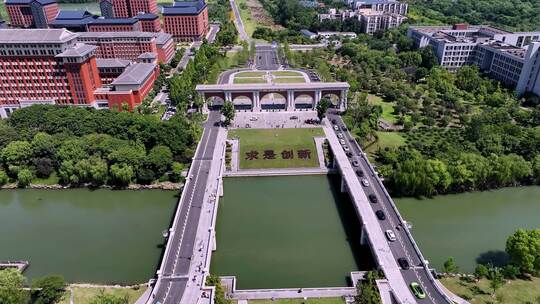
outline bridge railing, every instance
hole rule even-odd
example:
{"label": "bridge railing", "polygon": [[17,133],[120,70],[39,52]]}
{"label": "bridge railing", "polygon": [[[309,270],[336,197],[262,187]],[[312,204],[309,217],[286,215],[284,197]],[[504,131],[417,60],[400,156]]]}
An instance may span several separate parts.
{"label": "bridge railing", "polygon": [[[420,249],[414,239],[407,225],[403,225],[407,236],[412,244],[416,254],[417,254],[425,271],[428,273],[428,277],[430,281],[435,288],[443,297],[449,303],[454,303],[448,296],[445,291],[442,290],[431,273],[425,259],[422,254]],[[393,200],[387,191],[386,188],[379,177],[358,143],[354,139],[354,143],[361,152],[361,156],[366,162],[369,166],[371,172],[377,181],[377,182],[382,189],[385,196],[389,201],[392,208],[396,214],[401,223],[405,223],[406,222],[402,217]]]}

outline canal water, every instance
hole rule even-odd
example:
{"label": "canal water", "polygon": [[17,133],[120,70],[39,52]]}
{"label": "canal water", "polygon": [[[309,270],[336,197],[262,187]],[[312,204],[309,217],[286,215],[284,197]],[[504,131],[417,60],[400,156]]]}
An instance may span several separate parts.
{"label": "canal water", "polygon": [[347,196],[339,193],[339,186],[334,179],[324,176],[289,176],[283,177],[229,178],[224,180],[224,196],[220,201],[216,227],[217,239],[217,249],[212,256],[211,272],[220,275],[236,275],[238,289],[267,288],[349,286],[347,279],[350,272],[360,269],[370,269],[373,264],[370,251],[359,246],[359,226],[354,209]]}
{"label": "canal water", "polygon": [[473,272],[477,262],[490,262],[496,265],[502,264],[508,259],[504,251],[506,239],[518,228],[533,229],[540,229],[540,187],[535,186],[516,188],[506,188],[490,191],[438,196],[434,198],[421,200],[412,198],[404,198],[395,200],[403,217],[413,224],[412,233],[419,245],[424,255],[436,269],[441,270],[444,262],[449,256],[454,257],[461,271],[466,272]]}
{"label": "canal water", "polygon": [[162,231],[168,228],[174,211],[177,192],[156,190],[132,191],[92,190],[82,189],[58,190],[18,190],[0,190],[0,260],[28,260],[31,266],[23,273],[31,279],[50,274],[62,274],[69,282],[115,283],[138,283],[145,282],[154,275],[162,251],[160,247],[163,242]]}

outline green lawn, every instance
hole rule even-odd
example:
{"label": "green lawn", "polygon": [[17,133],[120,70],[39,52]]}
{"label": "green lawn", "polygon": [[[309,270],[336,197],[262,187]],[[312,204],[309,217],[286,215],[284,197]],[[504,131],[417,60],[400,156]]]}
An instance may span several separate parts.
{"label": "green lawn", "polygon": [[237,0],[235,2],[240,13],[241,18],[244,26],[244,28],[248,36],[251,37],[255,29],[258,25],[257,22],[251,15],[249,8],[243,9],[241,8],[242,4],[246,5],[247,7],[247,1],[245,0]]}
{"label": "green lawn", "polygon": [[247,303],[250,304],[303,304],[301,303],[308,304],[343,304],[346,302],[341,298],[316,298],[312,299],[306,299],[308,300],[300,299],[287,299],[273,300],[275,301],[269,300],[251,300]]}
{"label": "green lawn", "polygon": [[60,178],[58,177],[56,172],[52,172],[50,176],[47,178],[36,178],[31,182],[34,184],[53,185],[59,184],[60,182]]}
{"label": "green lawn", "polygon": [[[93,288],[73,287],[74,296],[73,301],[74,304],[88,304],[93,297],[98,296],[102,289],[107,294],[114,294],[120,296],[128,295],[128,303],[131,304],[135,303],[138,298],[144,293],[146,287],[142,287],[136,290],[128,288]],[[68,290],[65,294],[62,300],[57,304],[70,304],[70,294]]]}
{"label": "green lawn", "polygon": [[374,143],[367,147],[365,150],[371,157],[379,148],[383,149],[387,147],[392,148],[398,147],[405,144],[405,139],[400,133],[396,132],[389,132],[377,131],[378,140]]}
{"label": "green lawn", "polygon": [[281,78],[274,78],[273,81],[275,83],[306,83],[305,78],[301,77],[283,77]]}
{"label": "green lawn", "polygon": [[[325,136],[321,128],[293,128],[289,129],[241,129],[228,131],[228,138],[240,138],[240,169],[284,168],[318,167],[319,165],[316,146],[313,138]],[[301,159],[298,154],[299,150],[310,150],[310,157]],[[265,150],[272,150],[275,155],[275,159],[264,159]],[[292,158],[284,159],[282,155],[282,151],[289,151],[292,150],[293,154]],[[247,160],[247,153],[253,151],[257,152],[257,159]]]}
{"label": "green lawn", "polygon": [[277,76],[304,76],[300,73],[295,71],[277,71],[275,72],[271,72],[272,75]]}
{"label": "green lawn", "polygon": [[394,107],[395,103],[393,102],[387,102],[383,101],[381,97],[375,95],[369,94],[368,97],[368,101],[372,104],[381,106],[383,111],[381,117],[383,119],[391,123],[396,123],[398,119],[398,116],[393,114],[394,110]]}
{"label": "green lawn", "polygon": [[266,73],[267,72],[250,71],[248,72],[240,72],[236,74],[235,73],[235,77],[261,77],[265,75]]}
{"label": "green lawn", "polygon": [[[468,283],[457,278],[445,278],[440,280],[446,287],[457,295],[467,299],[472,304],[497,303],[511,304],[540,303],[540,278],[534,278],[530,281],[518,280],[511,280],[497,290],[495,298],[491,296],[492,290],[489,286],[489,281],[485,279],[480,280],[478,283]],[[496,300],[498,296],[500,300]]]}
{"label": "green lawn", "polygon": [[237,78],[235,77],[233,81],[233,83],[238,84],[246,84],[263,83],[267,83],[267,80],[260,78]]}

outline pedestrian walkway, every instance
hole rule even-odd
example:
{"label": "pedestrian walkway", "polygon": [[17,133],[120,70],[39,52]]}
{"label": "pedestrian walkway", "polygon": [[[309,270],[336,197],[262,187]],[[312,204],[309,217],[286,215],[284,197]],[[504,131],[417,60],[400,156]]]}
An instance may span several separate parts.
{"label": "pedestrian walkway", "polygon": [[229,171],[225,172],[224,175],[226,177],[246,177],[269,176],[277,176],[300,175],[324,175],[335,172],[327,168],[315,167],[317,168],[294,168],[272,169],[244,169],[236,171],[237,172]]}

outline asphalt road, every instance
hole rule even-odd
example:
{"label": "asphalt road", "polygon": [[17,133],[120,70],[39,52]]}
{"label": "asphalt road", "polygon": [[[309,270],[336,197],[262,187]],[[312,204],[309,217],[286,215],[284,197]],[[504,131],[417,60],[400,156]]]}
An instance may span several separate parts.
{"label": "asphalt road", "polygon": [[417,299],[418,303],[435,303],[440,304],[445,303],[449,303],[439,292],[430,280],[431,274],[426,271],[422,265],[421,258],[416,251],[414,247],[413,242],[406,233],[399,215],[392,206],[392,202],[386,197],[384,188],[378,181],[368,162],[359,146],[348,131],[343,131],[344,124],[339,115],[333,111],[329,111],[328,118],[331,122],[335,120],[340,129],[337,133],[342,133],[348,146],[349,146],[353,155],[351,159],[357,160],[359,163],[358,169],[363,171],[363,177],[367,179],[369,183],[369,187],[364,187],[365,195],[375,194],[379,202],[371,205],[374,213],[378,210],[382,210],[386,216],[385,220],[379,221],[383,231],[389,230],[393,230],[396,235],[397,240],[393,242],[388,242],[393,254],[396,259],[403,257],[407,259],[410,265],[410,270],[401,270],[405,282],[409,285],[413,282],[417,282],[421,285],[427,296],[425,299]]}
{"label": "asphalt road", "polygon": [[270,45],[257,45],[256,48],[255,61],[255,65],[256,69],[261,70],[277,70],[280,65],[278,57],[277,47]]}
{"label": "asphalt road", "polygon": [[169,249],[164,257],[161,276],[161,280],[152,303],[171,304],[179,303],[184,293],[188,279],[190,264],[193,255],[198,225],[201,213],[201,208],[203,204],[203,199],[206,187],[217,135],[218,133],[218,127],[214,124],[219,121],[221,116],[218,112],[212,111],[209,115],[208,121],[205,126],[203,135],[199,145],[199,148],[193,160],[191,169],[187,178],[191,180],[183,190],[182,199],[180,203],[175,217],[174,230],[171,234],[167,245]]}

